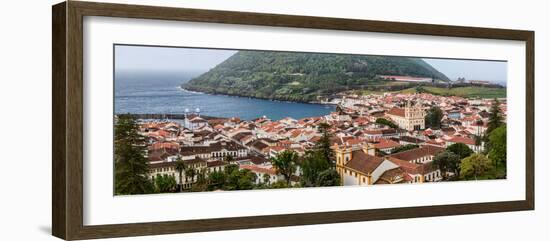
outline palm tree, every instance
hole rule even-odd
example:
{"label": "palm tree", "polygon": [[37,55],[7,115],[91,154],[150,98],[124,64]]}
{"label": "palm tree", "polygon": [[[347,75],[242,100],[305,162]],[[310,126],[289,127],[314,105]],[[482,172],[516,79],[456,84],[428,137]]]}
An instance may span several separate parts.
{"label": "palm tree", "polygon": [[186,179],[186,183],[189,176],[191,179],[191,183],[193,183],[195,175],[196,175],[196,171],[192,166],[191,168],[187,168],[185,171]]}
{"label": "palm tree", "polygon": [[286,181],[288,186],[290,186],[291,181],[291,177],[294,173],[296,170],[296,163],[298,159],[298,157],[297,153],[293,151],[285,150],[277,155],[276,157],[271,159],[274,167],[275,165],[277,172],[277,174],[279,174],[283,175]]}
{"label": "palm tree", "polygon": [[182,180],[183,172],[185,171],[186,167],[184,162],[180,159],[179,158],[176,162],[176,164],[175,168],[179,175],[179,191],[181,192],[183,189],[183,184]]}

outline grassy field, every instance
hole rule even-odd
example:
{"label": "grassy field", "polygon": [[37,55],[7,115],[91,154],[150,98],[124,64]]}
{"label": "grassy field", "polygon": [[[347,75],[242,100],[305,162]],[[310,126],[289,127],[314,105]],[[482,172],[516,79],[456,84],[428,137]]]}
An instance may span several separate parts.
{"label": "grassy field", "polygon": [[417,92],[415,88],[408,88],[399,91],[395,91],[377,90],[362,90],[357,92],[357,94],[368,95],[381,95],[385,93],[391,92],[392,93],[399,93],[412,94]]}
{"label": "grassy field", "polygon": [[[428,86],[424,86],[419,89],[415,87],[411,88],[404,89],[399,91],[393,91],[393,93],[403,93],[408,94],[417,93],[419,90],[423,92],[430,93],[435,95],[452,96],[457,96],[469,98],[506,98],[506,89],[504,88],[473,87],[467,87],[445,88]],[[380,95],[389,92],[384,90],[363,90],[359,92],[364,95]]]}

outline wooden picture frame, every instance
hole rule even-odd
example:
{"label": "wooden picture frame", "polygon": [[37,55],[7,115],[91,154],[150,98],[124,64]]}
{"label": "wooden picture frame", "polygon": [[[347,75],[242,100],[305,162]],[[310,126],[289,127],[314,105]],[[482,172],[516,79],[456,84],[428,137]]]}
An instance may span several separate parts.
{"label": "wooden picture frame", "polygon": [[[529,210],[534,210],[534,53],[534,32],[530,31],[453,26],[316,17],[205,10],[71,1],[67,1],[53,6],[52,77],[53,86],[52,101],[53,107],[52,120],[52,232],[54,236],[68,240],[179,233],[289,226],[422,217]],[[467,204],[412,207],[296,214],[207,219],[197,220],[87,226],[83,224],[83,29],[83,16],[99,16],[218,23],[323,29],[442,36],[524,41],[526,45],[525,55],[526,61],[526,147],[525,200]]]}

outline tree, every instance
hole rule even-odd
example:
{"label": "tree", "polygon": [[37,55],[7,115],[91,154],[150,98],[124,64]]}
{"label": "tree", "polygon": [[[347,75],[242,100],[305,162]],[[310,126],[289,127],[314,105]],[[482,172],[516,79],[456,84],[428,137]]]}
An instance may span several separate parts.
{"label": "tree", "polygon": [[191,191],[194,192],[202,192],[207,190],[208,188],[208,183],[205,171],[204,169],[198,169],[200,170],[194,169],[190,169],[194,171],[190,171],[191,177],[191,182],[196,176],[196,178],[191,186]]}
{"label": "tree", "polygon": [[425,122],[426,126],[431,128],[435,128],[439,129],[441,126],[441,119],[443,118],[443,114],[442,110],[438,107],[436,106],[432,106],[428,111],[426,116],[425,117]]}
{"label": "tree", "polygon": [[271,186],[271,188],[276,189],[284,188],[288,188],[289,186],[289,184],[285,181],[278,181],[274,183]]}
{"label": "tree", "polygon": [[180,192],[183,190],[183,186],[184,184],[182,180],[183,172],[185,171],[186,167],[184,162],[180,159],[178,159],[175,164],[175,169],[178,173],[179,183],[178,187]]}
{"label": "tree", "polygon": [[239,170],[238,186],[238,190],[249,190],[254,188],[256,180],[258,178],[256,174],[251,171],[247,169],[241,169],[243,170]]}
{"label": "tree", "polygon": [[155,183],[156,189],[160,193],[171,192],[175,190],[177,185],[175,177],[171,175],[163,174],[164,175],[157,174],[155,179]]}
{"label": "tree", "polygon": [[477,135],[474,136],[475,144],[477,146],[481,146],[483,143],[483,138],[481,136]]}
{"label": "tree", "polygon": [[463,159],[469,156],[474,153],[466,144],[460,143],[454,143],[445,149],[459,156],[460,159]]}
{"label": "tree", "polygon": [[224,172],[226,175],[227,176],[234,172],[235,171],[239,169],[239,166],[235,164],[231,164],[227,165],[224,169]]}
{"label": "tree", "polygon": [[321,172],[328,170],[331,166],[324,160],[323,152],[317,151],[309,151],[304,155],[303,159],[300,164],[301,174],[301,180],[302,186],[309,187],[319,186],[318,179]]}
{"label": "tree", "polygon": [[330,131],[330,125],[326,123],[322,122],[324,123],[320,123],[318,127],[321,134],[321,138],[320,139],[317,143],[315,149],[321,152],[322,153],[322,157],[326,163],[327,162],[330,166],[334,165],[332,164],[333,156],[333,152],[330,145],[330,140],[331,136]]}
{"label": "tree", "polygon": [[388,126],[391,128],[393,128],[397,129],[398,127],[395,123],[391,122],[391,121],[384,118],[377,118],[375,122],[375,123]]}
{"label": "tree", "polygon": [[295,173],[296,169],[296,161],[298,160],[298,156],[296,152],[287,150],[285,150],[277,155],[275,158],[272,158],[272,162],[274,167],[276,168],[277,174],[283,175],[287,183],[287,186],[290,186],[291,178],[291,176]]}
{"label": "tree", "polygon": [[452,172],[456,175],[458,175],[458,172],[460,164],[460,157],[456,154],[447,150],[440,152],[434,157],[432,165],[436,166],[441,172],[442,173],[442,177],[445,181],[447,178],[447,172]]}
{"label": "tree", "polygon": [[115,162],[115,194],[142,194],[154,192],[154,186],[152,182],[148,177],[149,169],[147,157],[145,157],[146,151],[144,139],[138,132],[138,125],[134,118],[129,115],[120,115],[115,125],[115,136],[114,140],[115,146],[114,156]]}
{"label": "tree", "polygon": [[488,156],[492,161],[496,168],[501,164],[506,165],[507,151],[507,129],[505,125],[504,125],[495,129],[489,134],[488,139]]}
{"label": "tree", "polygon": [[224,171],[226,175],[226,179],[222,189],[225,190],[238,190],[238,181],[239,177],[238,172],[239,172],[239,168],[236,164],[232,164],[225,167]]}
{"label": "tree", "polygon": [[197,173],[195,169],[192,167],[187,167],[185,170],[185,176],[186,182],[187,184],[189,177],[191,181],[191,183],[194,183],[195,180],[194,180]]}
{"label": "tree", "polygon": [[461,160],[460,169],[460,177],[463,179],[470,180],[472,179],[477,180],[477,178],[483,175],[492,168],[491,162],[488,158],[481,154],[474,154]]}
{"label": "tree", "polygon": [[400,146],[393,149],[391,152],[393,154],[409,150],[414,149],[419,147],[418,145],[414,144],[409,144],[401,146]]}
{"label": "tree", "polygon": [[265,173],[262,176],[262,178],[263,184],[267,186],[268,185],[269,185],[271,177],[269,174]]}
{"label": "tree", "polygon": [[257,177],[254,173],[247,169],[243,169],[239,170],[237,166],[236,170],[235,168],[231,168],[226,180],[226,182],[223,188],[225,190],[249,190],[254,188],[254,185]]}
{"label": "tree", "polygon": [[225,172],[221,171],[212,171],[214,172],[210,172],[208,176],[209,186],[208,185],[209,190],[214,190],[223,189],[226,182],[226,176]]}
{"label": "tree", "polygon": [[234,157],[232,155],[228,155],[224,157],[224,161],[228,163],[230,163],[234,161]]}
{"label": "tree", "polygon": [[200,170],[196,171],[195,170],[197,179],[194,185],[192,185],[192,191],[197,192],[203,191],[207,190],[208,186],[208,183],[206,174],[205,169],[198,169]]}
{"label": "tree", "polygon": [[328,169],[326,170],[321,172],[318,177],[317,184],[319,186],[339,186],[341,183],[340,176],[336,170],[334,169]]}
{"label": "tree", "polygon": [[503,119],[500,107],[500,103],[496,97],[493,101],[491,108],[489,112],[489,121],[488,119],[486,134],[488,135],[495,129],[503,125]]}

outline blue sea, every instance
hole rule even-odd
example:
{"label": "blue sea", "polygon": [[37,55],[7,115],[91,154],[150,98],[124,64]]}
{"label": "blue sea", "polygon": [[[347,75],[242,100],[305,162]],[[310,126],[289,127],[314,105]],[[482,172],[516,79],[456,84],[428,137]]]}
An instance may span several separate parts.
{"label": "blue sea", "polygon": [[140,72],[120,71],[115,74],[115,114],[129,113],[134,114],[182,114],[187,109],[194,112],[198,107],[202,115],[218,117],[237,117],[248,120],[264,116],[274,120],[278,120],[287,117],[298,119],[306,117],[313,117],[322,116],[334,111],[335,107],[331,105],[312,104],[278,101],[273,101],[260,99],[222,95],[216,95],[186,91],[180,88],[181,84],[201,74],[198,73]]}

